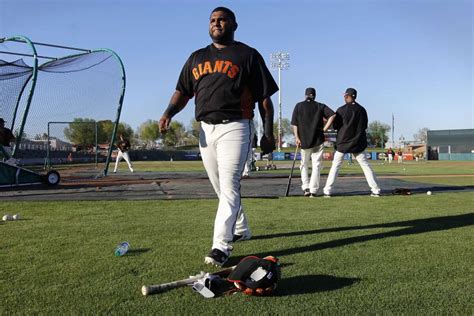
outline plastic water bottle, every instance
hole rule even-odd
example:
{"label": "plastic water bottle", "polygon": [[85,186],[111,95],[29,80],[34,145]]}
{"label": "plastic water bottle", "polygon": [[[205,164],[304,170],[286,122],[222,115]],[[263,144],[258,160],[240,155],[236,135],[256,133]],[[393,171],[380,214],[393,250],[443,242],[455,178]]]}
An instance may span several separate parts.
{"label": "plastic water bottle", "polygon": [[122,256],[126,254],[129,248],[129,243],[127,242],[123,242],[119,244],[115,250],[115,256]]}

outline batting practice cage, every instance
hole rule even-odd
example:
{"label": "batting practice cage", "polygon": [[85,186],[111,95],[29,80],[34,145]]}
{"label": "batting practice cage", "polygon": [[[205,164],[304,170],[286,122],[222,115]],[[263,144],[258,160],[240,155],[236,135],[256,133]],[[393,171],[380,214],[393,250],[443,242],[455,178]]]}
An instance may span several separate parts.
{"label": "batting practice cage", "polygon": [[114,142],[119,123],[126,83],[124,66],[119,56],[110,49],[85,49],[35,42],[23,36],[0,38],[0,117],[4,119],[6,128],[10,128],[16,138],[15,143],[11,148],[11,157],[2,149],[0,153],[4,160],[12,158],[18,166],[40,166],[49,169],[53,167],[64,170],[94,169],[97,175],[107,175]]}

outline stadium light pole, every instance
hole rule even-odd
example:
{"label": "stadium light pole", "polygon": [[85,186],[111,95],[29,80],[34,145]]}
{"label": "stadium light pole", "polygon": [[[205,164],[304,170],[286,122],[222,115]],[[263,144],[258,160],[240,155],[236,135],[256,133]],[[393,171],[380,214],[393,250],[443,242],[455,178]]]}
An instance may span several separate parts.
{"label": "stadium light pole", "polygon": [[277,149],[279,153],[281,150],[281,144],[282,138],[281,140],[282,129],[281,131],[282,125],[282,112],[281,93],[282,89],[281,84],[281,70],[286,70],[289,68],[289,64],[290,54],[283,52],[279,51],[270,55],[271,61],[271,66],[273,70],[278,70],[278,85],[279,89],[278,94],[278,139],[277,143],[278,147]]}

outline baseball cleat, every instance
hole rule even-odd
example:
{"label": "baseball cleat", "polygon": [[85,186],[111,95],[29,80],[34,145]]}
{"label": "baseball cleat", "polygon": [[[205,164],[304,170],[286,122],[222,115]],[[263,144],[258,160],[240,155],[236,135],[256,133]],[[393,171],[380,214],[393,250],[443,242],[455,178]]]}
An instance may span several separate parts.
{"label": "baseball cleat", "polygon": [[311,194],[309,189],[305,189],[303,194],[304,194],[305,197],[309,197]]}
{"label": "baseball cleat", "polygon": [[310,196],[310,198],[316,198],[317,196],[317,194],[315,193],[311,193]]}
{"label": "baseball cleat", "polygon": [[229,256],[225,254],[225,253],[218,249],[212,249],[210,253],[206,256],[204,261],[205,261],[206,264],[210,264],[218,266],[223,266],[227,261],[229,257]]}
{"label": "baseball cleat", "polygon": [[372,197],[380,197],[380,194],[372,193],[369,195]]}
{"label": "baseball cleat", "polygon": [[329,194],[324,194],[324,198],[331,198],[331,195]]}

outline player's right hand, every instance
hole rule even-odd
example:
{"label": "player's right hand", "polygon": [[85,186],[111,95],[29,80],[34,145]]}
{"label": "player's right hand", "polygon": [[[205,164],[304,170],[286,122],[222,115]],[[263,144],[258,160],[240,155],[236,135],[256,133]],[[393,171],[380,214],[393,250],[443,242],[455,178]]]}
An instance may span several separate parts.
{"label": "player's right hand", "polygon": [[296,140],[296,145],[298,148],[301,147],[301,141],[299,137],[297,137]]}
{"label": "player's right hand", "polygon": [[161,134],[165,134],[167,131],[169,127],[171,120],[172,119],[167,116],[162,116],[159,121],[159,129]]}

